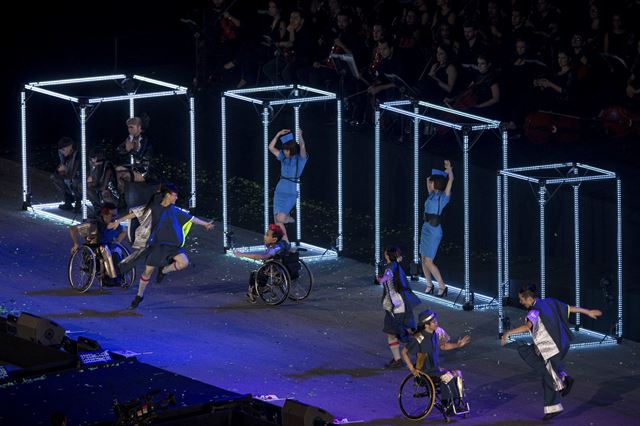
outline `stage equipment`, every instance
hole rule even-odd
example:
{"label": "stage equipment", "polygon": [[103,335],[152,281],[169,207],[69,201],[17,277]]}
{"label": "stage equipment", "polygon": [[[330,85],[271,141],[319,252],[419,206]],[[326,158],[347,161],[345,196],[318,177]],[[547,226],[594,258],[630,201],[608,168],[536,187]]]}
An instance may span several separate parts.
{"label": "stage equipment", "polygon": [[[193,96],[186,87],[137,75],[129,77],[123,74],[101,76],[26,83],[20,95],[22,178],[23,200],[22,209],[33,208],[35,213],[57,219],[69,224],[78,223],[62,216],[57,215],[47,210],[55,208],[60,203],[52,203],[31,205],[31,193],[28,182],[27,153],[28,142],[27,133],[28,128],[27,117],[27,101],[32,94],[37,93],[64,100],[72,104],[74,111],[78,111],[80,127],[80,142],[82,193],[82,219],[87,219],[87,124],[89,119],[99,105],[108,102],[128,101],[130,118],[135,115],[134,102],[139,99],[173,96],[186,96],[188,100],[190,156],[190,186],[189,207],[193,209],[196,205],[195,158],[195,104]],[[47,87],[75,85],[85,83],[112,82],[116,80],[123,95],[99,97],[79,97],[67,95],[59,91],[51,90]],[[169,89],[161,91],[141,92],[142,82]]]}
{"label": "stage equipment", "polygon": [[282,409],[282,426],[321,426],[333,424],[334,418],[331,414],[324,410],[292,399],[287,399]]}
{"label": "stage equipment", "polygon": [[[500,170],[497,176],[497,199],[498,221],[497,227],[498,255],[498,297],[499,305],[498,330],[500,337],[504,330],[504,319],[503,298],[509,296],[510,289],[509,268],[509,231],[508,222],[509,206],[506,189],[509,177],[537,186],[537,199],[539,206],[539,233],[540,255],[539,278],[539,297],[544,298],[546,294],[545,232],[546,221],[545,208],[551,197],[562,185],[571,185],[573,194],[574,232],[575,306],[581,306],[580,236],[580,207],[579,190],[581,184],[600,180],[614,180],[616,185],[616,239],[617,269],[617,309],[615,339],[581,327],[581,314],[576,314],[576,331],[601,339],[594,342],[573,343],[570,347],[581,347],[620,343],[623,331],[622,312],[623,297],[622,262],[622,232],[621,181],[619,176],[610,171],[580,163],[567,162],[543,165],[513,168]],[[549,187],[558,186],[554,191],[549,192]]]}
{"label": "stage equipment", "polygon": [[[336,258],[343,248],[343,192],[342,169],[342,103],[335,93],[300,85],[280,85],[273,86],[225,91],[221,98],[221,135],[222,157],[222,204],[223,244],[225,252],[231,248],[231,244],[228,213],[227,214],[228,202],[227,148],[229,141],[227,131],[227,102],[229,98],[251,103],[262,107],[261,115],[263,130],[263,138],[262,149],[264,173],[263,188],[264,222],[264,233],[267,229],[272,217],[269,199],[269,160],[270,154],[268,148],[270,139],[269,130],[269,121],[274,106],[292,105],[294,112],[294,120],[292,132],[296,138],[300,125],[300,104],[311,102],[329,101],[336,102],[337,115],[336,119],[337,127],[337,203],[338,225],[336,243],[337,250],[330,250],[302,242],[301,227],[301,211],[300,182],[297,183],[298,198],[296,204],[296,232],[295,245],[307,249],[303,259],[307,260],[325,258]],[[235,247],[241,251],[254,251],[263,250],[265,246],[252,246],[248,247]],[[277,99],[269,99],[265,97],[275,95]]]}
{"label": "stage equipment", "polygon": [[56,323],[47,319],[36,316],[28,313],[22,312],[17,320],[16,327],[16,336],[23,339],[46,346],[60,346],[65,336],[65,329]]}
{"label": "stage equipment", "polygon": [[[375,194],[375,266],[381,262],[381,193],[380,189],[381,169],[381,153],[380,149],[381,135],[381,116],[382,112],[398,114],[413,120],[413,169],[414,173],[413,188],[413,262],[416,266],[409,269],[417,274],[411,278],[416,278],[419,270],[420,259],[418,247],[422,212],[419,196],[420,185],[424,184],[425,179],[420,177],[419,150],[419,126],[421,121],[452,129],[458,141],[462,133],[461,147],[463,152],[464,221],[464,285],[462,289],[450,285],[451,290],[464,290],[464,300],[463,305],[469,310],[472,291],[470,273],[470,214],[469,191],[469,154],[477,138],[471,144],[469,136],[474,135],[478,137],[484,130],[497,130],[502,143],[502,164],[505,169],[508,163],[508,134],[501,122],[461,111],[422,101],[410,100],[399,100],[380,104],[375,113],[375,178],[374,182]],[[475,297],[483,304],[475,305],[476,309],[495,307],[495,298],[475,293]],[[433,301],[450,307],[463,308],[456,303],[452,303],[446,299],[423,295]],[[448,121],[442,118],[436,118],[436,114],[443,114],[457,121]],[[505,184],[505,194],[508,189]]]}

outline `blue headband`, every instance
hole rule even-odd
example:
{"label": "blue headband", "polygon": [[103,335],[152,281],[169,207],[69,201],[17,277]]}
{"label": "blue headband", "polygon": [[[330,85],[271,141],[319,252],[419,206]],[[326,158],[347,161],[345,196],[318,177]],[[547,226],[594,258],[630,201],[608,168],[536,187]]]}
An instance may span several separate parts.
{"label": "blue headband", "polygon": [[432,169],[432,175],[440,175],[445,177],[448,178],[448,174],[445,172],[438,169]]}

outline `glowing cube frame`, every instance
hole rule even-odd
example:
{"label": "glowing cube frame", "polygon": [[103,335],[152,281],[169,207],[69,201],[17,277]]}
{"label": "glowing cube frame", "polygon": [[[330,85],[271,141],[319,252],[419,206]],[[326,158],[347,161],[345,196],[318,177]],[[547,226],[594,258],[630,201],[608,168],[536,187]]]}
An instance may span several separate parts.
{"label": "glowing cube frame", "polygon": [[[509,233],[508,222],[509,206],[505,189],[509,178],[525,181],[538,186],[539,221],[540,263],[539,277],[540,281],[540,297],[544,298],[546,294],[545,241],[545,207],[547,203],[548,186],[568,184],[573,186],[575,277],[575,307],[581,305],[580,239],[579,190],[580,184],[593,181],[608,180],[616,180],[616,216],[617,220],[616,233],[617,271],[617,313],[614,336],[610,336],[581,327],[581,314],[576,314],[575,331],[601,340],[571,344],[571,347],[591,347],[621,343],[623,326],[623,316],[622,237],[622,214],[621,181],[615,172],[576,162],[567,162],[505,169],[498,172],[497,179],[497,205],[498,217],[497,221],[498,297],[498,330],[500,337],[504,330],[504,318],[503,299],[510,294],[509,283]],[[544,176],[553,171],[557,177]]]}
{"label": "glowing cube frame", "polygon": [[[67,95],[58,91],[49,90],[42,87],[70,85],[127,79],[127,75],[121,74],[94,77],[76,78],[26,83],[20,99],[22,158],[23,211],[32,206],[35,214],[42,214],[54,204],[50,203],[35,205],[31,205],[30,200],[28,181],[27,152],[27,91],[41,94],[68,101],[79,106],[80,122],[80,144],[82,191],[82,219],[87,219],[87,190],[86,181],[87,166],[86,127],[88,119],[86,110],[91,106],[105,102],[128,101],[129,105],[129,116],[134,117],[134,103],[136,99],[186,95],[189,101],[189,111],[190,169],[190,191],[189,208],[196,208],[195,152],[195,99],[186,87],[133,74],[132,79],[166,88],[170,90],[141,93],[129,93],[125,95],[117,96],[89,98],[81,98]],[[63,216],[48,211],[46,217],[59,216],[63,222],[69,220]]]}
{"label": "glowing cube frame", "polygon": [[[221,97],[221,132],[222,164],[222,208],[223,244],[225,252],[230,248],[228,208],[227,167],[227,98],[234,99],[262,106],[263,146],[263,153],[264,175],[263,179],[264,233],[267,229],[272,216],[269,206],[269,176],[268,172],[269,160],[269,112],[272,106],[281,105],[292,105],[294,110],[294,134],[296,138],[300,125],[299,111],[301,103],[327,101],[335,101],[337,112],[337,202],[338,226],[336,244],[336,250],[325,249],[302,242],[301,219],[300,183],[297,183],[296,220],[296,246],[309,250],[313,253],[322,253],[317,255],[305,255],[304,260],[315,260],[337,257],[343,248],[343,203],[342,150],[342,102],[334,93],[306,86],[290,84],[243,89],[225,91]],[[270,93],[280,95],[280,99],[263,100],[253,96]],[[261,246],[237,247],[241,251],[257,251]],[[313,96],[300,96],[301,91],[313,94]],[[290,96],[281,96],[282,91],[289,91]]]}
{"label": "glowing cube frame", "polygon": [[[414,208],[413,261],[416,266],[420,265],[420,259],[418,246],[420,230],[420,208],[421,204],[419,198],[420,179],[419,154],[419,123],[422,121],[446,127],[463,134],[463,176],[464,198],[464,289],[464,302],[471,302],[470,269],[470,247],[469,234],[470,230],[469,201],[469,152],[472,147],[469,142],[469,135],[474,132],[480,132],[491,129],[499,129],[502,143],[502,158],[503,168],[507,168],[508,160],[508,135],[506,130],[499,121],[430,103],[422,101],[406,100],[400,100],[381,103],[375,111],[375,177],[374,181],[375,195],[375,204],[374,208],[375,220],[375,265],[379,265],[381,261],[381,248],[380,182],[381,172],[380,137],[380,124],[381,110],[399,114],[413,119],[413,161],[414,181],[413,196]],[[467,119],[467,122],[457,123],[437,118],[433,115],[419,114],[420,106],[428,111],[435,110],[455,116],[456,120]],[[476,309],[495,308],[495,298],[474,292],[473,297],[482,303],[474,305]],[[462,309],[461,305],[442,298],[421,294],[421,296],[439,304],[449,307]],[[413,111],[405,110],[406,106],[411,106]],[[452,290],[462,290],[454,286],[450,286]]]}

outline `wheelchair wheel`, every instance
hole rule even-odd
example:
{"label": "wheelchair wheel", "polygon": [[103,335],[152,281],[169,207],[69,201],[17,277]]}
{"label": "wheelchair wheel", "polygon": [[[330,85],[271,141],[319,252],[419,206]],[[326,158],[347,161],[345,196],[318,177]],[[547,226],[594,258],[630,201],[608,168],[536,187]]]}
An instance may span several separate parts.
{"label": "wheelchair wheel", "polygon": [[426,417],[431,411],[435,403],[435,387],[431,378],[421,372],[418,377],[410,374],[405,377],[400,386],[398,393],[398,403],[404,417],[411,420],[420,420]]}
{"label": "wheelchair wheel", "polygon": [[[128,289],[134,283],[136,275],[135,266],[128,271],[122,275],[121,280],[120,286],[125,289]],[[130,255],[130,251],[123,245],[115,242],[112,245],[112,252],[118,254],[118,259],[114,259],[114,263],[117,260],[118,263],[123,259]]]}
{"label": "wheelchair wheel", "polygon": [[93,249],[86,245],[82,245],[76,252],[72,254],[68,264],[68,280],[71,287],[82,293],[86,292],[91,287],[96,275],[96,254]]}
{"label": "wheelchair wheel", "polygon": [[256,271],[254,284],[256,292],[263,301],[270,305],[279,305],[287,298],[290,288],[290,279],[289,274],[284,266],[280,262],[274,261],[267,261]]}
{"label": "wheelchair wheel", "polygon": [[302,300],[308,297],[312,289],[314,278],[312,273],[304,261],[298,259],[298,266],[299,269],[297,278],[291,280],[290,285],[289,296],[288,294],[289,299],[297,301]]}

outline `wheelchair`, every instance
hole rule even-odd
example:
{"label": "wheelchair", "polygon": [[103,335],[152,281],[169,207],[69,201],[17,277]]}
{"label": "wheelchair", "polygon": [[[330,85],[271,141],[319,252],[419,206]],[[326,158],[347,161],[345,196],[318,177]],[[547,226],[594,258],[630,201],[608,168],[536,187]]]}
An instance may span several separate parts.
{"label": "wheelchair", "polygon": [[266,304],[273,305],[278,305],[282,303],[288,298],[295,301],[299,301],[308,297],[312,289],[314,278],[312,273],[304,261],[300,259],[298,251],[290,251],[284,255],[280,255],[266,261],[255,271],[251,273],[250,283],[253,287],[255,292]]}
{"label": "wheelchair", "polygon": [[444,386],[448,387],[450,396],[454,394],[451,387],[456,386],[454,379],[445,384],[438,376],[431,376],[421,372],[416,376],[410,373],[404,378],[400,385],[397,398],[399,406],[404,417],[413,421],[418,421],[423,419],[428,416],[434,407],[441,413],[446,424],[450,422],[451,417],[458,416],[468,417],[470,410],[468,402],[466,403],[464,394],[461,398],[453,398],[449,401],[441,400],[441,387]]}
{"label": "wheelchair", "polygon": [[97,278],[102,291],[104,287],[119,287],[127,289],[131,286],[135,279],[136,272],[134,268],[120,276],[115,265],[130,254],[129,250],[124,246],[118,243],[114,242],[108,245],[104,244],[85,243],[74,253],[70,257],[67,270],[68,274],[68,280],[71,287],[81,293],[87,292]]}

